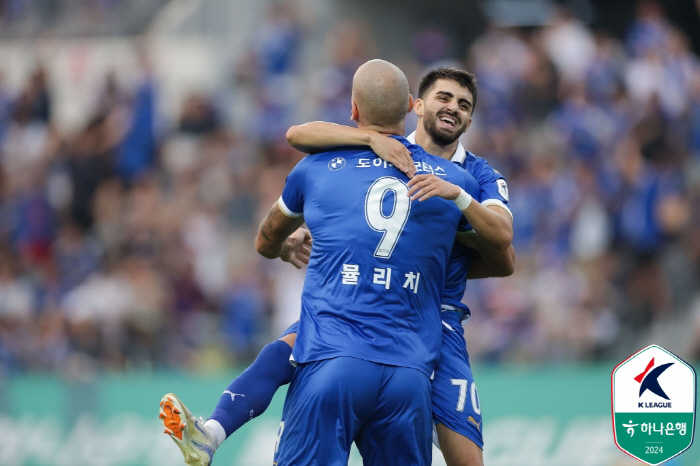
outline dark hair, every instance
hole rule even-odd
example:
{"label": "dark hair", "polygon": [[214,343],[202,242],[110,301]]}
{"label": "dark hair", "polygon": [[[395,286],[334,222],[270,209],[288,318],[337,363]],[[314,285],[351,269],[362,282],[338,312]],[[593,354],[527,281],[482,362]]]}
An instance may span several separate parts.
{"label": "dark hair", "polygon": [[471,93],[473,97],[472,108],[471,113],[473,113],[477,100],[477,81],[475,75],[472,73],[454,68],[439,68],[430,71],[422,78],[419,85],[418,94],[418,99],[424,99],[426,94],[433,86],[438,79],[446,79],[455,81],[461,86],[467,88]]}

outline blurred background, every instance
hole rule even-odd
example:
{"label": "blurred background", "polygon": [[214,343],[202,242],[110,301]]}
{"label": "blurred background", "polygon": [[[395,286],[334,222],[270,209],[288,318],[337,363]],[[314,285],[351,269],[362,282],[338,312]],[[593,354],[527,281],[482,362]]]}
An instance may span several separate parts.
{"label": "blurred background", "polygon": [[[287,264],[258,257],[252,245],[257,225],[281,192],[286,175],[303,155],[288,147],[284,135],[288,126],[318,119],[349,125],[351,77],[359,64],[379,56],[402,67],[415,91],[420,77],[432,67],[455,66],[475,72],[480,84],[474,122],[462,142],[507,177],[514,216],[516,271],[511,277],[470,282],[465,300],[473,312],[465,332],[485,411],[486,461],[492,465],[637,465],[614,447],[610,425],[609,376],[616,364],[648,344],[659,344],[692,362],[700,359],[700,5],[692,0],[403,0],[260,0],[4,0],[0,2],[0,434],[0,465],[179,465],[179,452],[158,429],[157,402],[163,393],[179,389],[206,418],[228,381],[297,318],[304,273]],[[217,458],[217,464],[270,464],[283,393],[255,427],[246,427]],[[668,464],[699,466],[698,446]]]}

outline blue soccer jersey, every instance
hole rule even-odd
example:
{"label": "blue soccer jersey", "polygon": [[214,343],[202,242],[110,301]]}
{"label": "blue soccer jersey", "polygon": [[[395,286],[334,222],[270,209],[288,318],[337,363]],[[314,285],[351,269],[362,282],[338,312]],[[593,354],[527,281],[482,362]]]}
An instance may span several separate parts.
{"label": "blue soccer jersey", "polygon": [[[483,448],[481,409],[467,351],[467,347],[460,321],[469,316],[469,310],[461,301],[465,291],[467,275],[472,259],[473,251],[455,242],[446,270],[446,280],[444,294],[442,300],[443,308],[456,310],[442,313],[443,322],[440,363],[435,370],[431,395],[433,416],[435,423],[442,423],[449,429],[462,435],[475,443],[478,447]],[[509,214],[507,185],[502,175],[489,166],[488,161],[465,151],[461,142],[450,161],[467,171],[477,179],[480,189],[479,199],[482,205],[501,205]],[[407,138],[414,143],[415,133]]]}
{"label": "blue soccer jersey", "polygon": [[[465,170],[475,178],[479,184],[480,194],[475,197],[483,206],[498,205],[504,208],[509,214],[507,185],[504,177],[490,166],[486,160],[465,150],[460,142],[451,160],[451,162]],[[468,308],[461,302],[465,292],[467,276],[474,252],[470,249],[455,243],[445,271],[445,287],[441,304],[461,309],[468,313]],[[407,137],[410,142],[415,143],[415,132]]]}
{"label": "blue soccer jersey", "polygon": [[[304,286],[299,331],[293,350],[293,359],[303,363],[343,356],[350,356],[384,364],[415,368],[430,376],[439,356],[441,325],[439,309],[445,283],[445,271],[458,227],[465,219],[453,202],[434,197],[423,202],[411,201],[406,195],[408,178],[368,149],[339,148],[334,150],[305,157],[290,173],[278,205],[287,216],[303,216],[314,238],[314,243]],[[451,162],[431,155],[404,138],[396,138],[409,148],[420,173],[433,173],[461,187],[479,200],[479,188],[475,178]]]}

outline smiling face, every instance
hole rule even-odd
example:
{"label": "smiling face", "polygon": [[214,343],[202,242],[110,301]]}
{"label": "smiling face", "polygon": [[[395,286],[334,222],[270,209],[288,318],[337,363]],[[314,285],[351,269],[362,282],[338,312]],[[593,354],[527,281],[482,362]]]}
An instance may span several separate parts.
{"label": "smiling face", "polygon": [[468,128],[471,123],[471,114],[473,106],[473,95],[466,87],[462,87],[458,82],[451,79],[438,79],[426,94],[424,99],[416,99],[415,112],[422,121],[425,130],[435,143],[442,146],[450,145],[459,138]]}

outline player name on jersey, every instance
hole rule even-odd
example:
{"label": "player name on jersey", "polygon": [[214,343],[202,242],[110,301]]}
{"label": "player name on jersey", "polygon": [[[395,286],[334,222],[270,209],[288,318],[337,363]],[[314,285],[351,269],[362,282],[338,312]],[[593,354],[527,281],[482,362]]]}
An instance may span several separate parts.
{"label": "player name on jersey", "polygon": [[[343,264],[341,272],[342,280],[342,285],[358,285],[361,273],[359,264]],[[372,283],[381,285],[388,291],[391,287],[392,268],[373,268],[373,274]],[[405,280],[402,287],[418,294],[418,289],[421,278],[420,272],[409,272],[404,274]]]}

